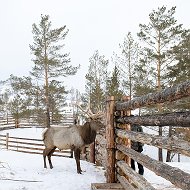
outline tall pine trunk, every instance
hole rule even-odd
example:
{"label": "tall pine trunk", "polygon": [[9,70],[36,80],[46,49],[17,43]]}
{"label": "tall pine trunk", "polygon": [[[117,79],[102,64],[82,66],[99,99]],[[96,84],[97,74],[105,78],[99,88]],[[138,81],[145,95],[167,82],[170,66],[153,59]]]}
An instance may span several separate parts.
{"label": "tall pine trunk", "polygon": [[[161,85],[161,59],[160,44],[161,46],[160,41],[160,32],[159,30],[158,39],[158,56],[157,71],[157,91],[160,92],[162,88]],[[163,153],[161,148],[159,148],[158,151],[158,160],[163,162]],[[158,105],[158,112],[161,113],[162,113],[162,107],[159,103]],[[162,136],[162,127],[159,126],[159,136]]]}
{"label": "tall pine trunk", "polygon": [[46,110],[46,127],[49,128],[50,128],[50,111],[49,96],[49,88],[48,73],[48,68],[49,70],[48,66],[47,53],[46,40],[45,43],[45,94]]}
{"label": "tall pine trunk", "polygon": [[[171,162],[171,151],[169,150],[167,150],[166,162]],[[170,125],[169,128],[169,132],[168,136],[171,137],[172,133],[171,135],[172,131],[172,127]]]}

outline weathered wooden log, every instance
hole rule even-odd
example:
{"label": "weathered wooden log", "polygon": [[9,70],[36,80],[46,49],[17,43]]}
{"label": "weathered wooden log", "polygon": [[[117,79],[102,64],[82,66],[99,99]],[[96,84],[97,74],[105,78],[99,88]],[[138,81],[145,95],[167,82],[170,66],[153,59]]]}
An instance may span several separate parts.
{"label": "weathered wooden log", "polygon": [[170,88],[168,88],[164,90],[157,93],[150,93],[146,95],[139,97],[127,102],[119,103],[116,104],[116,110],[131,110],[142,107],[159,103],[163,103],[169,101],[173,101],[186,97],[190,96],[190,80]]}
{"label": "weathered wooden log", "polygon": [[136,190],[128,181],[124,176],[117,175],[117,178],[120,183],[121,183],[122,187],[126,190]]}
{"label": "weathered wooden log", "polygon": [[130,157],[138,162],[144,166],[158,175],[164,178],[169,181],[177,187],[178,187],[184,190],[189,190],[190,188],[190,174],[187,173],[175,167],[172,167],[162,162],[157,161],[153,159],[146,155],[144,155],[126,147],[127,146],[121,145],[117,145],[116,147],[125,154],[126,154]]}
{"label": "weathered wooden log", "polygon": [[173,152],[180,153],[190,157],[190,143],[186,141],[179,139],[176,137],[165,137],[154,135],[144,133],[129,131],[125,131],[120,129],[116,129],[115,131],[116,135],[120,137],[121,138],[128,138],[132,140],[133,141],[141,142],[141,143],[154,146],[165,149],[170,150]]}
{"label": "weathered wooden log", "polygon": [[103,145],[106,145],[106,138],[100,135],[97,135],[96,138],[96,143]]}
{"label": "weathered wooden log", "polygon": [[131,117],[129,116],[118,117],[116,118],[116,122],[121,123],[128,123],[136,125],[153,126],[173,126],[186,127],[190,127],[190,111],[186,111],[188,112],[178,112],[161,114],[153,115],[135,116]]}
{"label": "weathered wooden log", "polygon": [[91,163],[95,163],[95,143],[94,142],[90,144],[90,161]]}
{"label": "weathered wooden log", "polygon": [[116,183],[92,183],[91,185],[91,189],[94,190],[111,190],[109,189],[114,190],[124,190],[121,185],[122,184]]}
{"label": "weathered wooden log", "polygon": [[[130,139],[125,138],[123,144],[124,142],[124,145],[130,148],[131,147],[131,143]],[[123,110],[125,111],[121,111],[121,114],[124,116],[130,116],[131,114],[131,110]],[[124,123],[122,127],[126,130],[131,130],[131,125],[130,124],[126,124]],[[125,102],[130,101],[130,96],[123,96],[122,101]],[[130,158],[128,156],[124,155],[126,157],[124,159],[126,163],[130,164]]]}
{"label": "weathered wooden log", "polygon": [[118,161],[116,164],[121,168],[123,172],[127,175],[138,188],[140,190],[145,190],[143,189],[150,190],[155,190],[154,186],[153,188],[152,186],[146,179],[137,173],[131,168],[123,161]]}
{"label": "weathered wooden log", "polygon": [[106,146],[107,152],[107,171],[106,178],[107,183],[114,183],[116,179],[115,178],[115,150],[114,133],[114,107],[114,98],[112,95],[111,97],[107,99],[106,112],[106,132],[107,148]]}
{"label": "weathered wooden log", "polygon": [[102,167],[106,168],[106,161],[107,163],[106,154],[107,156],[106,147],[106,139],[104,135],[103,136],[100,134],[99,133],[96,137],[96,165],[100,166],[104,166]]}

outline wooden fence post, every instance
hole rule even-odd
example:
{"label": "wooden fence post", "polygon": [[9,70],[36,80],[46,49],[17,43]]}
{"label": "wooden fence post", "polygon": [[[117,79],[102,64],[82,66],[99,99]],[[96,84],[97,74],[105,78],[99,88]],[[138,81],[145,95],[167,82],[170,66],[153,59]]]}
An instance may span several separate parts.
{"label": "wooden fence post", "polygon": [[9,137],[9,133],[6,133],[6,148],[8,151],[8,145]]}
{"label": "wooden fence post", "polygon": [[19,119],[17,118],[15,118],[15,128],[19,128]]}
{"label": "wooden fence post", "polygon": [[95,143],[94,141],[92,144],[91,143],[89,149],[90,147],[90,161],[91,163],[95,163]]}
{"label": "wooden fence post", "polygon": [[106,131],[107,151],[107,166],[106,170],[107,170],[106,178],[107,183],[113,183],[116,181],[115,176],[115,152],[114,129],[114,115],[115,107],[114,96],[112,96],[107,98],[106,109]]}

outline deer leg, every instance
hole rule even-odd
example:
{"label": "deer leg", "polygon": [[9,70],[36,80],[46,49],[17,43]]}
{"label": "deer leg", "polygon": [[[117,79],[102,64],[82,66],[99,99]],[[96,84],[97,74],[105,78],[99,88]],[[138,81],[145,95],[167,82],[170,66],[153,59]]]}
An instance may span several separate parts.
{"label": "deer leg", "polygon": [[81,174],[82,171],[80,165],[80,149],[78,148],[77,147],[74,151],[75,158],[77,167],[77,173]]}
{"label": "deer leg", "polygon": [[50,167],[51,170],[53,167],[51,160],[51,157],[54,152],[56,148],[55,146],[49,153],[48,155],[47,155]]}
{"label": "deer leg", "polygon": [[43,150],[43,154],[44,164],[44,168],[47,168],[46,161],[46,157],[50,152],[52,149],[46,148]]}
{"label": "deer leg", "polygon": [[44,164],[44,168],[47,168],[46,161],[47,151],[46,147],[43,151],[43,156]]}

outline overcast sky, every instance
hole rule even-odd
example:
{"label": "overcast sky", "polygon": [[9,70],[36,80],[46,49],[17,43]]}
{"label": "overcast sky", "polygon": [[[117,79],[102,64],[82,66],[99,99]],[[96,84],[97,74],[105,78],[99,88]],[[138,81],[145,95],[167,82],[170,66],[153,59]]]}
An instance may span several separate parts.
{"label": "overcast sky", "polygon": [[99,50],[100,55],[105,55],[107,59],[110,59],[114,51],[117,52],[119,44],[123,42],[125,35],[130,31],[134,37],[139,30],[139,24],[148,24],[148,16],[152,11],[153,9],[157,10],[157,8],[166,5],[168,9],[173,6],[177,6],[175,17],[178,21],[178,24],[183,24],[185,28],[189,28],[190,24],[189,16],[190,0],[103,0],[0,0],[0,55],[0,80],[5,80],[12,74],[19,76],[29,75],[28,71],[31,71],[33,64],[31,60],[32,56],[30,53],[29,44],[33,44],[32,25],[34,23],[38,24],[41,18],[40,15],[49,15],[53,28],[57,28],[66,25],[69,30],[69,33],[65,41],[65,52],[70,52],[71,61],[72,65],[82,65],[77,75],[68,78],[65,83],[68,88],[71,86],[80,90],[84,91],[85,79],[85,75],[88,71],[89,59],[93,54],[95,50]]}

